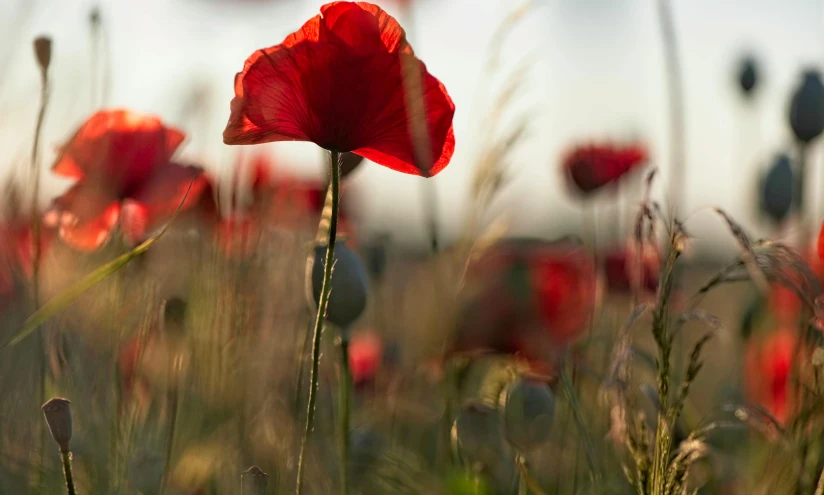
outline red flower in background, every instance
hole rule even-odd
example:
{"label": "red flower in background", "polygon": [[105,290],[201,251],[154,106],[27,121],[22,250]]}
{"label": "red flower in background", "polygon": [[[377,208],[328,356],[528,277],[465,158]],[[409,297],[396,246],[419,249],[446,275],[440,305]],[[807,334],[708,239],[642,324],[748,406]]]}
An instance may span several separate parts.
{"label": "red flower in background", "polygon": [[[447,165],[454,151],[455,142],[452,124],[454,105],[443,85],[427,72],[425,65],[416,57],[397,21],[378,7],[364,2],[334,2],[321,7],[321,14],[311,19],[298,31],[288,36],[281,44],[257,51],[248,58],[243,69],[235,78],[235,96],[231,104],[231,114],[223,136],[225,144],[255,144],[279,141],[309,141],[329,150],[355,153],[394,170],[415,175],[434,176]],[[410,105],[405,90],[409,81],[420,79],[423,116],[419,115],[414,104]],[[423,121],[428,132],[429,150],[416,150],[412,129]]]}
{"label": "red flower in background", "polygon": [[381,340],[373,331],[365,331],[353,334],[351,338],[348,349],[351,376],[353,384],[357,387],[374,379],[380,367],[383,357],[383,345]]}
{"label": "red flower in background", "polygon": [[628,248],[620,248],[608,252],[604,260],[604,271],[608,288],[617,292],[627,292],[633,290],[634,280],[638,280],[638,285],[640,289],[652,292],[657,291],[660,267],[660,262],[656,246],[646,246],[643,251],[641,259],[639,261],[637,250]]}
{"label": "red flower in background", "polygon": [[98,248],[108,240],[113,229],[120,223],[127,238],[135,242],[141,239],[146,230],[174,212],[182,200],[191,183],[195,180],[185,208],[194,203],[204,185],[199,168],[180,165],[170,159],[185,137],[181,131],[165,126],[158,118],[125,110],[104,110],[96,113],[85,122],[66,145],[62,147],[52,169],[56,174],[78,180],[66,193],[56,199],[46,219],[52,226],[57,227],[62,238],[69,244],[77,249],[90,251]]}
{"label": "red flower in background", "polygon": [[791,414],[794,406],[793,397],[792,375],[799,343],[796,329],[789,327],[783,327],[761,340],[754,339],[750,342],[746,351],[744,363],[745,369],[746,390],[750,400],[762,406],[780,423],[784,424]]}
{"label": "red flower in background", "polygon": [[516,355],[525,359],[537,371],[549,373],[556,360],[564,353],[569,343],[587,328],[596,299],[596,272],[591,258],[583,249],[564,243],[514,240],[505,242],[494,248],[471,266],[467,278],[467,292],[472,296],[466,302],[458,323],[457,334],[449,352],[484,351]]}
{"label": "red flower in background", "polygon": [[642,165],[648,158],[648,154],[645,148],[640,145],[619,146],[607,145],[588,145],[575,148],[565,156],[561,163],[569,184],[584,195],[588,195],[605,186],[616,182],[623,176]]}
{"label": "red flower in background", "polygon": [[566,343],[572,340],[586,328],[591,318],[596,298],[596,277],[594,264],[590,255],[582,249],[555,248],[541,250],[533,254],[531,262],[533,266],[533,278],[539,310],[547,330],[554,341],[560,343]]}

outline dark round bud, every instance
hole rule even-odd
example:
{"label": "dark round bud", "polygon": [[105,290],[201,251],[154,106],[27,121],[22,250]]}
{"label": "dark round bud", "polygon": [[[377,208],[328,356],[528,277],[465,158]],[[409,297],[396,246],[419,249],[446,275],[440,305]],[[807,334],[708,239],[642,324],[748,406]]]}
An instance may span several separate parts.
{"label": "dark round bud", "polygon": [[166,300],[163,306],[164,330],[169,333],[176,334],[183,333],[185,323],[187,308],[187,303],[182,299],[174,297]]}
{"label": "dark round bud", "polygon": [[740,88],[745,96],[751,96],[758,83],[758,71],[757,64],[754,58],[749,56],[742,60],[738,76]]}
{"label": "dark round bud", "polygon": [[486,403],[478,401],[470,403],[463,407],[455,420],[452,431],[452,437],[453,445],[460,455],[477,469],[494,466],[498,462],[504,447],[501,435],[501,421],[497,409]]}
{"label": "dark round bud", "polygon": [[69,452],[69,445],[72,435],[72,419],[69,400],[62,398],[53,398],[41,406],[41,407],[52,436],[59,446],[61,452]]}
{"label": "dark round bud", "polygon": [[265,494],[269,476],[258,467],[256,466],[252,466],[241,474],[241,495],[261,495]]}
{"label": "dark round bud", "polygon": [[34,51],[39,67],[44,74],[48,69],[51,61],[52,51],[52,42],[51,38],[44,36],[39,36],[33,41]]}
{"label": "dark round bud", "polygon": [[792,207],[794,180],[792,167],[790,158],[785,154],[779,154],[767,172],[762,181],[762,194],[760,203],[763,211],[767,216],[777,223],[782,222],[790,212]]}
{"label": "dark round bud", "polygon": [[89,17],[89,21],[93,28],[99,26],[101,18],[100,11],[98,6],[94,6],[90,12]]}
{"label": "dark round bud", "polygon": [[802,81],[795,91],[792,97],[789,116],[791,127],[797,139],[805,143],[812,141],[824,131],[824,84],[822,84],[820,72],[814,70],[808,70],[804,72]]}
{"label": "dark round bud", "polygon": [[505,401],[503,410],[505,435],[510,444],[522,452],[529,452],[539,447],[549,439],[554,416],[555,404],[554,394],[546,382],[536,377],[523,376],[509,385],[505,392]]}
{"label": "dark round bud", "polygon": [[[363,312],[366,306],[368,291],[368,277],[363,264],[359,257],[342,242],[337,242],[334,251],[334,262],[331,282],[331,292],[328,303],[326,319],[342,329],[348,328]],[[315,248],[315,253],[311,276],[312,291],[315,304],[319,303],[323,280],[327,246],[319,246]]]}

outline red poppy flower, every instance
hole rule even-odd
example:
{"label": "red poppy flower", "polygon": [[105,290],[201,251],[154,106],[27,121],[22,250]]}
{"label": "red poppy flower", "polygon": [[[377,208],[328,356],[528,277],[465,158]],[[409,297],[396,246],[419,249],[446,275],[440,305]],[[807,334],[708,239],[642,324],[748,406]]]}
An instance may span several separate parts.
{"label": "red poppy flower", "polygon": [[648,154],[645,148],[640,145],[630,145],[625,147],[609,145],[588,145],[578,147],[569,152],[561,163],[569,184],[583,194],[588,195],[605,186],[616,182],[623,176],[642,165],[648,159]]}
{"label": "red poppy flower", "polygon": [[594,264],[590,255],[581,249],[547,249],[535,253],[533,259],[533,277],[539,309],[547,329],[555,342],[566,343],[572,340],[588,326],[596,300],[596,281]]}
{"label": "red poppy flower", "polygon": [[[329,150],[354,153],[397,171],[424,176],[434,176],[447,165],[453,153],[455,144],[452,122],[454,104],[442,84],[427,72],[425,65],[416,57],[397,21],[375,5],[363,2],[332,2],[321,7],[321,14],[311,19],[279,45],[257,51],[248,58],[243,69],[235,78],[235,96],[231,104],[231,115],[224,133],[224,142],[228,144],[255,144],[278,141],[309,141]],[[403,88],[419,88],[420,101]],[[425,124],[426,132],[412,132]]]}
{"label": "red poppy flower", "polygon": [[[654,246],[648,246],[644,248],[642,259],[638,260],[636,249],[622,248],[610,251],[606,256],[604,262],[604,271],[609,289],[618,292],[629,292],[633,286],[633,280],[637,280],[640,275],[639,286],[646,291],[653,292],[657,290],[660,266],[657,250]],[[640,260],[640,270],[637,266]]]}
{"label": "red poppy flower", "polygon": [[83,250],[95,250],[107,241],[114,227],[120,223],[127,238],[133,242],[140,241],[145,231],[173,213],[182,200],[191,182],[195,180],[185,208],[194,203],[204,185],[199,168],[176,164],[171,161],[172,156],[184,139],[184,134],[179,130],[165,126],[158,118],[124,110],[104,110],[96,113],[85,122],[66,145],[62,147],[52,169],[56,174],[78,180],[66,193],[56,199],[46,219],[52,226],[57,227],[62,238],[73,247]]}
{"label": "red poppy flower", "polygon": [[772,333],[762,340],[752,340],[747,347],[744,363],[748,396],[751,400],[765,408],[772,416],[782,424],[786,422],[793,410],[793,389],[791,376],[793,372],[798,346],[797,330],[791,327],[784,327]]}
{"label": "red poppy flower", "polygon": [[449,353],[469,351],[488,351],[519,356],[527,361],[533,369],[548,372],[565,350],[568,343],[587,327],[596,295],[595,269],[591,259],[583,250],[560,243],[548,243],[536,241],[508,241],[495,248],[471,266],[467,279],[467,292],[470,296],[458,322],[457,334]]}
{"label": "red poppy flower", "polygon": [[348,349],[350,369],[353,385],[358,386],[368,382],[374,379],[380,367],[383,357],[383,347],[381,339],[372,331],[355,333],[351,338]]}

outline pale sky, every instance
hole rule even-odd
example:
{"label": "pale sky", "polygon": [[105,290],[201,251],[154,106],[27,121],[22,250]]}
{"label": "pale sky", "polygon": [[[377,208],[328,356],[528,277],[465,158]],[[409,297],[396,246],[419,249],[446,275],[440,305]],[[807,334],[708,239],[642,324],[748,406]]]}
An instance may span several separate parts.
{"label": "pale sky", "polygon": [[[483,70],[491,36],[506,14],[521,4],[521,0],[416,0],[409,38],[417,53],[445,85],[456,103],[455,128],[457,148],[451,165],[433,180],[440,196],[440,220],[447,239],[461,224],[473,166],[483,149],[479,134],[490,100],[485,96],[521,63],[529,61],[529,71],[510,117],[526,109],[532,117],[529,135],[517,151],[510,169],[512,180],[493,209],[512,213],[512,233],[553,237],[580,230],[582,206],[567,196],[559,174],[560,155],[573,143],[591,140],[640,138],[649,144],[654,162],[666,180],[669,161],[666,81],[656,0],[534,0],[531,12],[517,24],[504,46],[498,75],[491,82]],[[792,140],[786,119],[789,94],[804,67],[824,64],[824,17],[821,0],[672,0],[684,75],[687,142],[686,210],[709,205],[720,205],[746,225],[754,227],[753,196],[756,171]],[[111,44],[111,83],[108,104],[156,114],[190,133],[182,153],[218,171],[230,166],[235,149],[222,144],[221,132],[228,116],[233,77],[253,50],[276,44],[316,13],[322,2],[305,0],[106,0],[98,2]],[[28,158],[37,107],[38,77],[29,41],[42,32],[54,37],[52,102],[44,132],[43,168],[53,159],[53,147],[65,140],[93,109],[91,98],[90,40],[87,19],[93,2],[85,0],[0,0],[0,174]],[[366,234],[388,231],[399,241],[418,241],[424,233],[419,207],[421,180],[366,163],[350,180],[348,187],[359,195]],[[271,149],[294,173],[321,176],[323,160],[313,144],[274,144]],[[735,66],[743,53],[755,53],[763,76],[754,105],[745,105],[735,86]],[[687,225],[706,247],[733,247],[717,219],[704,212]],[[204,90],[203,117],[185,119],[182,109],[194,87]],[[813,183],[824,184],[818,173],[824,163],[820,145],[815,145]],[[48,192],[57,194],[66,183],[46,176]],[[399,13],[392,0],[377,1],[391,13]]]}

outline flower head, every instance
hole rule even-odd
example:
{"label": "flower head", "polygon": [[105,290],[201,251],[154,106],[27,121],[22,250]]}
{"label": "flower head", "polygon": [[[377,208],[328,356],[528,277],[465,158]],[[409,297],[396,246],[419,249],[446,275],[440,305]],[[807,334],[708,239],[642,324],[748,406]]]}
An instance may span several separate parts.
{"label": "flower head", "polygon": [[616,183],[623,176],[642,165],[648,159],[648,153],[644,147],[636,144],[625,146],[602,145],[598,144],[581,146],[573,149],[563,159],[562,166],[569,184],[581,194],[588,195],[610,184]]}
{"label": "flower head", "polygon": [[70,400],[62,398],[52,398],[41,406],[44,416],[54,440],[58,443],[61,452],[69,452],[69,443],[72,437],[72,419],[70,405]]}
{"label": "flower head", "polygon": [[[454,104],[442,84],[427,72],[425,65],[416,57],[397,21],[375,5],[363,2],[332,2],[321,7],[321,14],[312,18],[278,45],[256,51],[247,60],[242,71],[235,77],[235,96],[231,104],[231,114],[223,136],[226,144],[255,144],[279,141],[308,141],[330,150],[355,153],[382,165],[401,172],[425,176],[435,175],[447,165],[453,153],[455,144],[452,122]],[[425,133],[413,132],[425,125]]]}
{"label": "flower head", "polygon": [[95,250],[108,240],[114,227],[120,223],[126,236],[133,242],[139,241],[148,228],[172,214],[180,204],[192,183],[192,189],[184,208],[193,204],[204,184],[200,168],[174,164],[171,158],[184,139],[184,134],[179,130],[165,126],[158,118],[125,110],[102,110],[90,117],[60,151],[52,169],[56,174],[78,180],[69,190],[55,200],[46,219],[52,226],[57,227],[62,238],[73,247],[83,250]]}
{"label": "flower head", "polygon": [[780,423],[785,423],[790,416],[794,407],[793,400],[792,375],[798,348],[798,337],[795,329],[791,327],[783,327],[762,339],[755,339],[750,342],[746,351],[744,362],[748,397],[754,402],[762,406]]}
{"label": "flower head", "polygon": [[379,336],[372,331],[365,331],[356,333],[352,335],[348,348],[348,352],[353,385],[357,386],[367,383],[374,379],[380,367],[383,357],[383,344]]}

